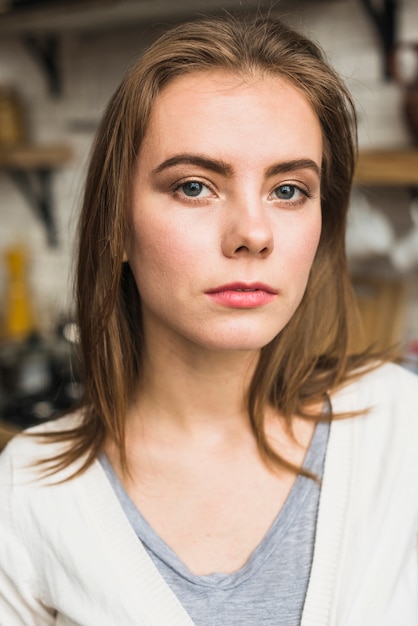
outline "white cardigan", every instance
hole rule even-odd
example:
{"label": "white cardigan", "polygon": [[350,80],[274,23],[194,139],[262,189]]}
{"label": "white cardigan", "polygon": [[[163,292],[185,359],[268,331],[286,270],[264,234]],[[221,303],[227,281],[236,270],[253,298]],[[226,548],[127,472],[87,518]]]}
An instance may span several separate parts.
{"label": "white cardigan", "polygon": [[[418,512],[418,378],[394,365],[384,365],[331,396],[333,411],[337,413],[370,408],[366,416],[338,420],[332,423],[324,473],[312,571],[301,626],[413,626],[418,624],[418,574],[417,551]],[[12,441],[0,457],[0,625],[8,626],[192,626],[192,622],[153,564],[128,522],[98,461],[80,477],[58,485],[44,479],[40,481],[27,465],[30,460],[51,453],[54,449],[20,435]],[[68,472],[61,472],[55,479],[63,479]],[[64,418],[64,425],[74,419]]]}

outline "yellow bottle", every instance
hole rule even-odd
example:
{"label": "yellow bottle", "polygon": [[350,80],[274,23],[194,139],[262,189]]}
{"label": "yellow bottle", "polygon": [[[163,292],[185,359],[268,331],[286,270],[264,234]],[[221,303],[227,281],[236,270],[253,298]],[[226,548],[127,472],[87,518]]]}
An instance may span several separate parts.
{"label": "yellow bottle", "polygon": [[4,260],[7,268],[5,301],[2,336],[6,339],[18,340],[24,339],[34,331],[36,330],[36,326],[34,314],[27,277],[27,270],[28,256],[24,247],[19,245],[8,248],[4,253]]}

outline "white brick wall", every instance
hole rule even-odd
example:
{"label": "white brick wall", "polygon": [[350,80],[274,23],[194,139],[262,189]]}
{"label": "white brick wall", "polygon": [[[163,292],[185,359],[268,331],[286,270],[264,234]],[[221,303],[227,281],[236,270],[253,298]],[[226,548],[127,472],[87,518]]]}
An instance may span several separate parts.
{"label": "white brick wall", "polygon": [[[57,249],[45,246],[45,234],[42,227],[10,180],[0,171],[0,255],[7,246],[17,241],[25,241],[31,253],[30,281],[44,329],[48,329],[55,314],[69,307],[74,227],[81,193],[86,160],[96,124],[107,100],[120,80],[121,75],[153,34],[153,29],[139,26],[123,32],[87,34],[66,33],[62,38],[62,59],[63,93],[62,98],[54,99],[49,95],[42,72],[15,35],[0,39],[0,83],[17,85],[24,101],[28,115],[31,137],[38,142],[69,142],[74,152],[74,159],[68,166],[58,171],[54,178],[55,213],[60,243]],[[395,146],[408,144],[409,139],[401,117],[401,93],[397,86],[383,81],[379,43],[374,28],[361,5],[361,0],[340,0],[325,2],[310,0],[299,4],[304,9],[293,15],[288,3],[284,12],[295,25],[303,28],[323,46],[333,64],[344,76],[357,104],[360,124],[359,135],[360,147]],[[418,2],[414,0],[400,0],[399,39],[418,40]],[[408,335],[418,335],[418,321],[409,320]],[[0,298],[4,288],[5,274],[0,265]],[[74,125],[89,122],[90,129],[73,131]],[[410,305],[416,311],[417,302]]]}

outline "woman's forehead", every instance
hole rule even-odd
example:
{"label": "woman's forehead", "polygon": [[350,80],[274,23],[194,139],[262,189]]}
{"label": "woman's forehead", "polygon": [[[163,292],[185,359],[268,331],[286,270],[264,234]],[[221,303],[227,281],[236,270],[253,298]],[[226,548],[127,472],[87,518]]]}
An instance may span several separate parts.
{"label": "woman's forehead", "polygon": [[[307,150],[312,158],[320,163],[322,158],[322,136],[318,119],[310,103],[304,94],[283,77],[264,73],[249,75],[235,74],[221,70],[195,72],[178,77],[169,83],[156,98],[140,153],[150,149],[154,152],[168,152],[205,150],[212,151],[219,149],[228,152],[229,147],[257,153],[268,152],[294,151]],[[292,158],[301,156],[289,154]]]}

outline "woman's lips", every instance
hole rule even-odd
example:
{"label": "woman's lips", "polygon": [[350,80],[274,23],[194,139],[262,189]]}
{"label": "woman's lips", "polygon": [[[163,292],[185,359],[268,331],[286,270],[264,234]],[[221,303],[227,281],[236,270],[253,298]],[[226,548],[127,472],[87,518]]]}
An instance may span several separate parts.
{"label": "woman's lips", "polygon": [[260,283],[254,283],[250,284],[244,283],[231,283],[208,290],[206,293],[212,300],[222,305],[233,308],[256,308],[264,305],[272,301],[278,295],[278,291],[267,285]]}

